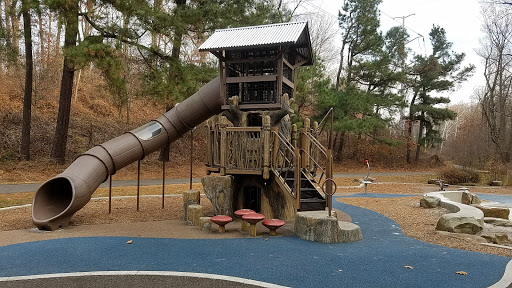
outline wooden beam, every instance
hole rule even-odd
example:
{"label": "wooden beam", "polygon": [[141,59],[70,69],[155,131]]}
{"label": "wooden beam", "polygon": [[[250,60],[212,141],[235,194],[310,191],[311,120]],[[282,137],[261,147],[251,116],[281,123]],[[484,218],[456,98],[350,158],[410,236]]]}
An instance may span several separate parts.
{"label": "wooden beam", "polygon": [[[267,103],[263,104],[240,104],[239,107],[240,110],[256,110],[273,109],[279,109],[281,108],[281,104],[279,103]],[[227,105],[222,105],[221,108],[223,110],[229,110],[231,106]]]}
{"label": "wooden beam", "polygon": [[250,170],[232,169],[226,169],[226,174],[240,174],[257,175],[262,175],[262,171],[260,170]]}
{"label": "wooden beam", "polygon": [[239,83],[258,82],[267,82],[276,81],[276,75],[263,75],[261,76],[252,76],[232,77],[227,77],[226,79],[226,83]]}
{"label": "wooden beam", "polygon": [[234,63],[245,63],[256,62],[269,61],[273,61],[277,60],[277,56],[273,56],[275,57],[268,57],[256,58],[238,59],[226,59],[225,62],[229,64]]}
{"label": "wooden beam", "polygon": [[[289,80],[285,77],[284,76],[283,81],[284,83],[292,89],[294,89],[294,83]],[[289,95],[291,99],[292,97],[293,99],[293,95]]]}
{"label": "wooden beam", "polygon": [[259,132],[263,129],[260,127],[225,127],[226,131],[243,132]]}

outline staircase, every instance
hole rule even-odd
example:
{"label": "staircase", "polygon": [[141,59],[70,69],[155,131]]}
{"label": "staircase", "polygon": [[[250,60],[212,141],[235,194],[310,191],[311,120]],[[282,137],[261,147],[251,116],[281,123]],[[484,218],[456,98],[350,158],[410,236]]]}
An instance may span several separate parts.
{"label": "staircase", "polygon": [[[300,197],[298,211],[308,211],[325,210],[326,206],[326,200],[311,181],[301,171],[300,184]],[[294,184],[295,177],[293,168],[288,171],[283,171],[281,177],[286,180],[286,185],[292,188]]]}

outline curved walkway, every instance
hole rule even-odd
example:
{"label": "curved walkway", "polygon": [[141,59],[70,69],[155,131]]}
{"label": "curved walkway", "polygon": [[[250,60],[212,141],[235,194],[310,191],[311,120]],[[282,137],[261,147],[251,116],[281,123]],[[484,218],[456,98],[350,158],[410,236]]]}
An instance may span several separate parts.
{"label": "curved walkway", "polygon": [[[394,221],[376,212],[334,201],[334,207],[348,213],[363,232],[363,240],[355,243],[325,244],[305,241],[294,237],[282,237],[230,239],[174,239],[107,237],[70,238],[18,244],[0,247],[0,277],[94,271],[171,271],[213,274],[236,277],[293,287],[487,287],[499,281],[503,275],[507,264],[511,259],[506,257],[453,249],[422,242],[405,236]],[[467,275],[457,275],[456,271],[466,271]],[[125,244],[130,238],[134,244]],[[415,268],[409,270],[406,265]],[[11,278],[0,278],[5,281]]]}

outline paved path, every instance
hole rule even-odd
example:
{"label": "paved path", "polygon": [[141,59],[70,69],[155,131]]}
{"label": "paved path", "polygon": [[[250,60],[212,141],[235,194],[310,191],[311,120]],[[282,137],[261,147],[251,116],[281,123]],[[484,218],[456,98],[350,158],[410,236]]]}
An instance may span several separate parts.
{"label": "paved path", "polygon": [[[510,258],[449,248],[420,241],[405,236],[398,225],[390,219],[373,211],[333,201],[334,207],[348,213],[363,232],[363,240],[354,243],[325,244],[306,241],[293,237],[267,237],[232,239],[174,239],[107,237],[70,238],[18,244],[0,247],[0,277],[87,271],[179,271],[232,276],[292,287],[487,287],[499,281]],[[457,271],[467,271],[467,276],[457,275]],[[134,244],[125,244],[130,238]],[[406,265],[415,268],[407,270]],[[0,281],[9,279],[1,277]]]}
{"label": "paved path", "polygon": [[[39,187],[43,183],[29,183],[25,184],[0,184],[0,194],[11,193],[31,192],[35,192]],[[387,176],[400,176],[415,175],[436,174],[433,172],[375,172],[370,174],[372,177]],[[134,180],[113,180],[112,187],[119,187],[136,186],[138,181]],[[190,182],[190,178],[170,178],[165,181],[166,184],[186,184]],[[161,185],[163,180],[159,179],[147,179],[145,180],[141,180],[141,186],[146,186]],[[333,177],[352,177],[357,178],[364,177],[368,174],[364,173],[336,173]],[[193,183],[201,183],[201,178],[192,178]],[[108,187],[108,182],[105,182],[100,185],[101,188]]]}

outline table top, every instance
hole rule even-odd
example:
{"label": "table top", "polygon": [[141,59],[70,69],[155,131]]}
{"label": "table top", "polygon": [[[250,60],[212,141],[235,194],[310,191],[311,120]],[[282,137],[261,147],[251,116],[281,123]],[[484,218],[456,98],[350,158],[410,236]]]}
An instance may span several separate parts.
{"label": "table top", "polygon": [[257,213],[253,213],[249,214],[246,214],[242,216],[242,219],[247,220],[261,220],[265,219],[265,216],[263,214]]}
{"label": "table top", "polygon": [[256,213],[254,210],[248,209],[239,209],[234,212],[235,215],[240,217],[247,214],[251,214]]}

